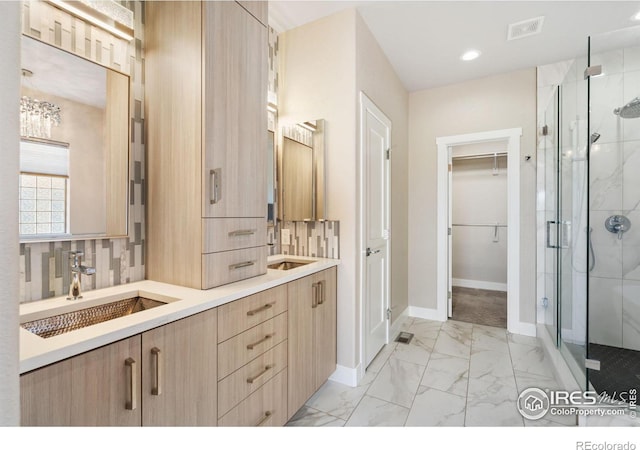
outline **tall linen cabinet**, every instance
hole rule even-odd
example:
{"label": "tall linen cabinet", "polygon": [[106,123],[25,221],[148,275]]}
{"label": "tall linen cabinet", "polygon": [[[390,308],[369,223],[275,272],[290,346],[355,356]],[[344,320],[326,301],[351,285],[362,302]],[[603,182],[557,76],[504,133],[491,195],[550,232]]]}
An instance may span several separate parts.
{"label": "tall linen cabinet", "polygon": [[148,279],[200,289],[206,289],[266,273],[266,227],[267,193],[266,182],[267,120],[266,116],[267,54],[266,2],[198,1],[181,2],[145,1],[145,120],[147,157],[146,176],[148,187],[145,198],[147,210],[146,258],[145,265]]}

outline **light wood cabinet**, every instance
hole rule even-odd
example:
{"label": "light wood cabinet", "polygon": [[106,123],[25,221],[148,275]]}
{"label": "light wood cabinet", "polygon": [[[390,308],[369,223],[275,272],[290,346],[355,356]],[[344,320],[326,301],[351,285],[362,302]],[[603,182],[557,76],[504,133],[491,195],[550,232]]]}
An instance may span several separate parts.
{"label": "light wood cabinet", "polygon": [[290,418],[305,403],[336,369],[336,271],[335,267],[292,282],[288,284],[289,344],[288,373],[288,414]]}
{"label": "light wood cabinet", "polygon": [[282,426],[304,404],[336,369],[336,267],[328,269],[185,318],[22,375],[21,380],[21,425],[56,426],[253,426]]}
{"label": "light wood cabinet", "polygon": [[142,410],[142,426],[215,426],[217,422],[217,385],[216,381],[217,359],[216,333],[217,321],[217,309],[212,309],[146,332],[142,334],[142,402],[144,406]]}
{"label": "light wood cabinet", "polygon": [[33,371],[21,376],[21,425],[26,426],[36,425],[41,426],[139,426],[141,422],[141,407],[140,379],[141,375],[140,336],[138,335],[97,349],[40,369]]}
{"label": "light wood cabinet", "polygon": [[264,25],[268,26],[268,1],[238,1],[238,3],[250,13]]}
{"label": "light wood cabinet", "polygon": [[147,135],[147,251],[146,272],[149,279],[200,289],[206,289],[266,273],[266,213],[267,197],[266,174],[266,144],[267,29],[250,11],[263,9],[265,5],[242,5],[232,1],[198,2],[162,2],[145,2],[145,59],[146,65],[145,124]]}
{"label": "light wood cabinet", "polygon": [[276,426],[285,425],[287,418],[287,378],[288,340],[287,285],[281,285],[218,307],[218,406],[219,426]]}
{"label": "light wood cabinet", "polygon": [[217,310],[212,309],[88,352],[25,374],[21,376],[21,425],[60,426],[215,426],[217,422],[217,348],[216,344]]}

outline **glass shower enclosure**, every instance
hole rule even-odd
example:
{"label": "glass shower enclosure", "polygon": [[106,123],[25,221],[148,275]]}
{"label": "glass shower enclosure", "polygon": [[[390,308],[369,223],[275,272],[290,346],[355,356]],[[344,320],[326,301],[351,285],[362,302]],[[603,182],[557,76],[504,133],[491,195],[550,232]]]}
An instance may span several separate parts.
{"label": "glass shower enclosure", "polygon": [[624,400],[632,390],[640,388],[640,26],[589,37],[585,54],[559,66],[564,74],[562,82],[554,86],[541,118],[544,124],[539,147],[543,167],[544,251],[544,288],[543,306],[545,327],[580,386],[617,400]]}

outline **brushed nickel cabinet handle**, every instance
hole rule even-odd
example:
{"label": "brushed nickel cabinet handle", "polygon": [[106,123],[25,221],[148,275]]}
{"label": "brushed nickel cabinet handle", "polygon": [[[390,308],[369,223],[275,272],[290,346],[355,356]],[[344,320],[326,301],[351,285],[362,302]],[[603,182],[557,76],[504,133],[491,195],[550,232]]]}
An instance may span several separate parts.
{"label": "brushed nickel cabinet handle", "polygon": [[272,308],[275,303],[276,302],[272,302],[272,303],[265,304],[265,305],[255,309],[247,312],[247,316],[252,316],[256,314]]}
{"label": "brushed nickel cabinet handle", "polygon": [[257,230],[255,229],[246,229],[244,230],[236,230],[228,233],[229,238],[230,237],[234,237],[251,235],[255,234]]}
{"label": "brushed nickel cabinet handle", "polygon": [[221,198],[221,169],[219,168],[210,170],[210,204],[215,204],[219,202]]}
{"label": "brushed nickel cabinet handle", "polygon": [[325,293],[324,286],[325,281],[321,281],[319,282],[318,283],[318,292],[319,290],[318,297],[318,305],[322,305],[323,304],[325,299],[324,297]]}
{"label": "brushed nickel cabinet handle", "polygon": [[319,288],[318,283],[313,283],[312,286],[312,308],[316,308],[318,305],[318,290]]}
{"label": "brushed nickel cabinet handle", "polygon": [[261,426],[266,422],[267,422],[272,415],[272,412],[270,411],[266,411],[264,414],[264,415],[260,421],[255,425],[257,426]]}
{"label": "brushed nickel cabinet handle", "polygon": [[125,403],[125,409],[130,410],[135,410],[137,406],[137,400],[136,369],[136,361],[130,357],[125,360],[125,366],[129,368],[130,372],[129,389],[130,394],[130,398]]}
{"label": "brushed nickel cabinet handle", "polygon": [[153,395],[161,395],[162,391],[162,374],[163,370],[162,365],[161,350],[156,347],[151,348],[151,353],[155,358],[155,387],[152,388],[151,393]]}
{"label": "brushed nickel cabinet handle", "polygon": [[229,270],[234,270],[255,265],[255,261],[248,261],[244,262],[231,265],[229,265]]}
{"label": "brushed nickel cabinet handle", "polygon": [[274,365],[266,365],[263,370],[259,373],[252,377],[247,378],[247,380],[246,380],[248,384],[251,384],[256,380],[262,376],[267,372],[273,368],[274,368]]}
{"label": "brushed nickel cabinet handle", "polygon": [[276,333],[272,333],[266,335],[261,339],[256,342],[247,345],[246,347],[248,350],[252,350],[258,345],[272,338],[275,334]]}

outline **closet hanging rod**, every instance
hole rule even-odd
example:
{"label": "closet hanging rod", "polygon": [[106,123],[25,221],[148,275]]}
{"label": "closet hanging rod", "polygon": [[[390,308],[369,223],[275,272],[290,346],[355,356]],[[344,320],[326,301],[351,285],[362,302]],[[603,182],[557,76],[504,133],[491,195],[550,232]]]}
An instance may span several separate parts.
{"label": "closet hanging rod", "polygon": [[453,226],[470,227],[502,227],[506,228],[509,226],[506,224],[497,224],[499,223],[493,224],[459,224],[455,223],[451,225]]}
{"label": "closet hanging rod", "polygon": [[493,158],[496,157],[507,156],[507,152],[493,152],[491,153],[476,154],[468,155],[452,156],[452,159],[456,160],[475,159]]}

